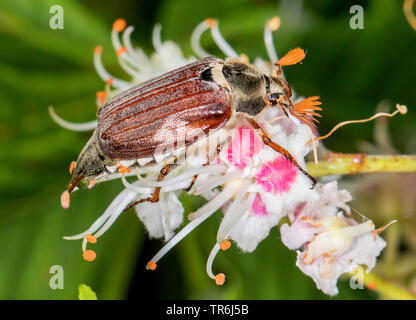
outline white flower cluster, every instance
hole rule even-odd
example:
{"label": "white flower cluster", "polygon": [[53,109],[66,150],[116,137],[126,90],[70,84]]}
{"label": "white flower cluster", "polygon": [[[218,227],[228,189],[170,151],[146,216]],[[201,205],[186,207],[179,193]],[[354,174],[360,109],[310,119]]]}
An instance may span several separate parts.
{"label": "white flower cluster", "polygon": [[[385,245],[371,221],[358,223],[350,217],[347,203],[352,198],[346,190],[338,190],[336,181],[312,187],[310,180],[283,156],[264,144],[257,132],[242,120],[238,120],[231,130],[218,130],[210,139],[223,141],[222,148],[206,164],[204,160],[182,163],[174,167],[162,182],[157,180],[159,172],[166,162],[160,161],[157,165],[133,167],[133,163],[124,163],[128,170],[104,175],[94,183],[120,178],[126,188],[115,198],[102,215],[84,233],[64,239],[83,239],[84,258],[92,261],[95,257],[95,252],[86,249],[88,242],[93,243],[105,232],[132,201],[149,197],[155,188],[161,187],[159,202],[143,202],[135,206],[135,210],[152,238],[163,238],[167,243],[148,263],[148,269],[154,269],[159,260],[176,244],[220,208],[225,214],[218,230],[216,241],[207,262],[207,274],[220,285],[224,283],[225,277],[223,273],[213,274],[212,267],[214,258],[219,251],[228,249],[232,241],[245,252],[252,252],[268,234],[271,228],[277,226],[283,217],[288,217],[291,223],[281,225],[282,242],[291,250],[297,250],[297,266],[306,274],[313,278],[318,288],[330,295],[337,294],[337,278],[359,264],[366,264],[369,270],[374,266],[376,258]],[[122,67],[132,78],[131,82],[112,77],[102,65],[100,56],[103,49],[96,47],[94,57],[94,63],[98,73],[107,83],[107,91],[97,95],[99,105],[122,90],[193,61],[193,57],[185,58],[177,45],[170,41],[163,42],[160,37],[161,25],[156,25],[153,34],[153,44],[156,51],[150,58],[141,50],[133,47],[130,40],[132,27],[127,28],[124,20],[119,19],[113,24],[112,41]],[[305,144],[314,136],[308,126],[285,117],[279,108],[267,108],[256,119],[271,138],[291,153],[302,168],[306,168],[304,158],[312,150]],[[191,39],[192,48],[199,58],[209,55],[200,45],[200,36],[210,28],[214,40],[227,57],[246,57],[237,54],[221,35],[216,20],[207,19],[196,27]],[[188,193],[205,197],[209,202],[188,216],[191,221],[175,234],[176,229],[182,224],[184,209],[178,198],[179,194],[190,186]],[[278,61],[271,34],[279,27],[280,21],[276,16],[266,24],[264,38],[270,61]],[[60,118],[51,109],[51,114],[56,121],[68,129],[79,130],[95,129],[96,121],[83,124],[72,124]],[[272,72],[272,64],[256,57],[254,65],[267,74]],[[133,183],[126,180],[129,175],[138,177]],[[192,148],[199,149],[203,141],[198,141]]]}

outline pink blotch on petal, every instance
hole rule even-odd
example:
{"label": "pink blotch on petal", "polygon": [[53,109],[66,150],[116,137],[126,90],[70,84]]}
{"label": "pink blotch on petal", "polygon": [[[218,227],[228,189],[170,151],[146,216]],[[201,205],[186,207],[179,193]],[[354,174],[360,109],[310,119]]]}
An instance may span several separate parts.
{"label": "pink blotch on petal", "polygon": [[275,194],[288,191],[295,180],[297,174],[297,170],[295,166],[288,160],[282,156],[272,161],[263,164],[256,176],[257,183],[261,185],[265,191],[271,193]]}
{"label": "pink blotch on petal", "polygon": [[257,194],[252,204],[251,209],[254,213],[254,214],[263,216],[268,214],[266,207],[260,195],[258,194]]}
{"label": "pink blotch on petal", "polygon": [[227,152],[227,161],[236,167],[241,169],[245,167],[250,164],[254,155],[259,152],[263,147],[263,142],[261,138],[256,134],[254,130],[248,127],[239,127],[237,132],[231,140]]}

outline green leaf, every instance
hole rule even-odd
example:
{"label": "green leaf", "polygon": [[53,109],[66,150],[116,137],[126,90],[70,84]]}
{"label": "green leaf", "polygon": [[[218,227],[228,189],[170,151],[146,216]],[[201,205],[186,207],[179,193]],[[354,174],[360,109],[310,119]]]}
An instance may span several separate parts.
{"label": "green leaf", "polygon": [[98,300],[97,297],[96,293],[87,285],[85,284],[80,284],[78,288],[78,293],[79,291],[78,298],[80,300]]}

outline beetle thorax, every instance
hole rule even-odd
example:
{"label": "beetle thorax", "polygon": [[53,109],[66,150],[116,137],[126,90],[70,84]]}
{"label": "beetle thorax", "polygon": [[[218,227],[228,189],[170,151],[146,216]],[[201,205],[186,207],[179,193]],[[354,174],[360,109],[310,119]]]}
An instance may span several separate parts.
{"label": "beetle thorax", "polygon": [[243,63],[239,60],[232,59],[227,61],[222,65],[221,74],[228,84],[235,103],[235,111],[245,113],[252,116],[256,115],[262,111],[266,107],[267,103],[265,102],[266,96],[266,92],[270,91],[278,93],[283,93],[283,89],[273,80],[269,76],[265,75],[256,68],[250,65]]}

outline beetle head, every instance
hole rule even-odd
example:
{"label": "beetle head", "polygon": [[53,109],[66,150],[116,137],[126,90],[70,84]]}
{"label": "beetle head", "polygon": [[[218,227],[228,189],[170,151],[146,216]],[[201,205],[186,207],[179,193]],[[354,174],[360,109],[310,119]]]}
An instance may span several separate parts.
{"label": "beetle head", "polygon": [[97,140],[95,132],[82,150],[76,162],[71,181],[68,187],[68,192],[72,192],[75,187],[85,178],[90,177],[95,177],[99,175],[105,171],[105,165],[104,163],[105,157],[100,148]]}
{"label": "beetle head", "polygon": [[270,76],[263,73],[253,66],[242,62],[236,59],[226,60],[222,68],[222,74],[227,81],[230,87],[233,92],[233,96],[236,103],[236,111],[245,113],[253,116],[261,112],[265,107],[272,106],[280,106],[287,116],[286,110],[291,104],[290,100],[291,92],[290,87],[285,80],[281,76],[277,75]]}

